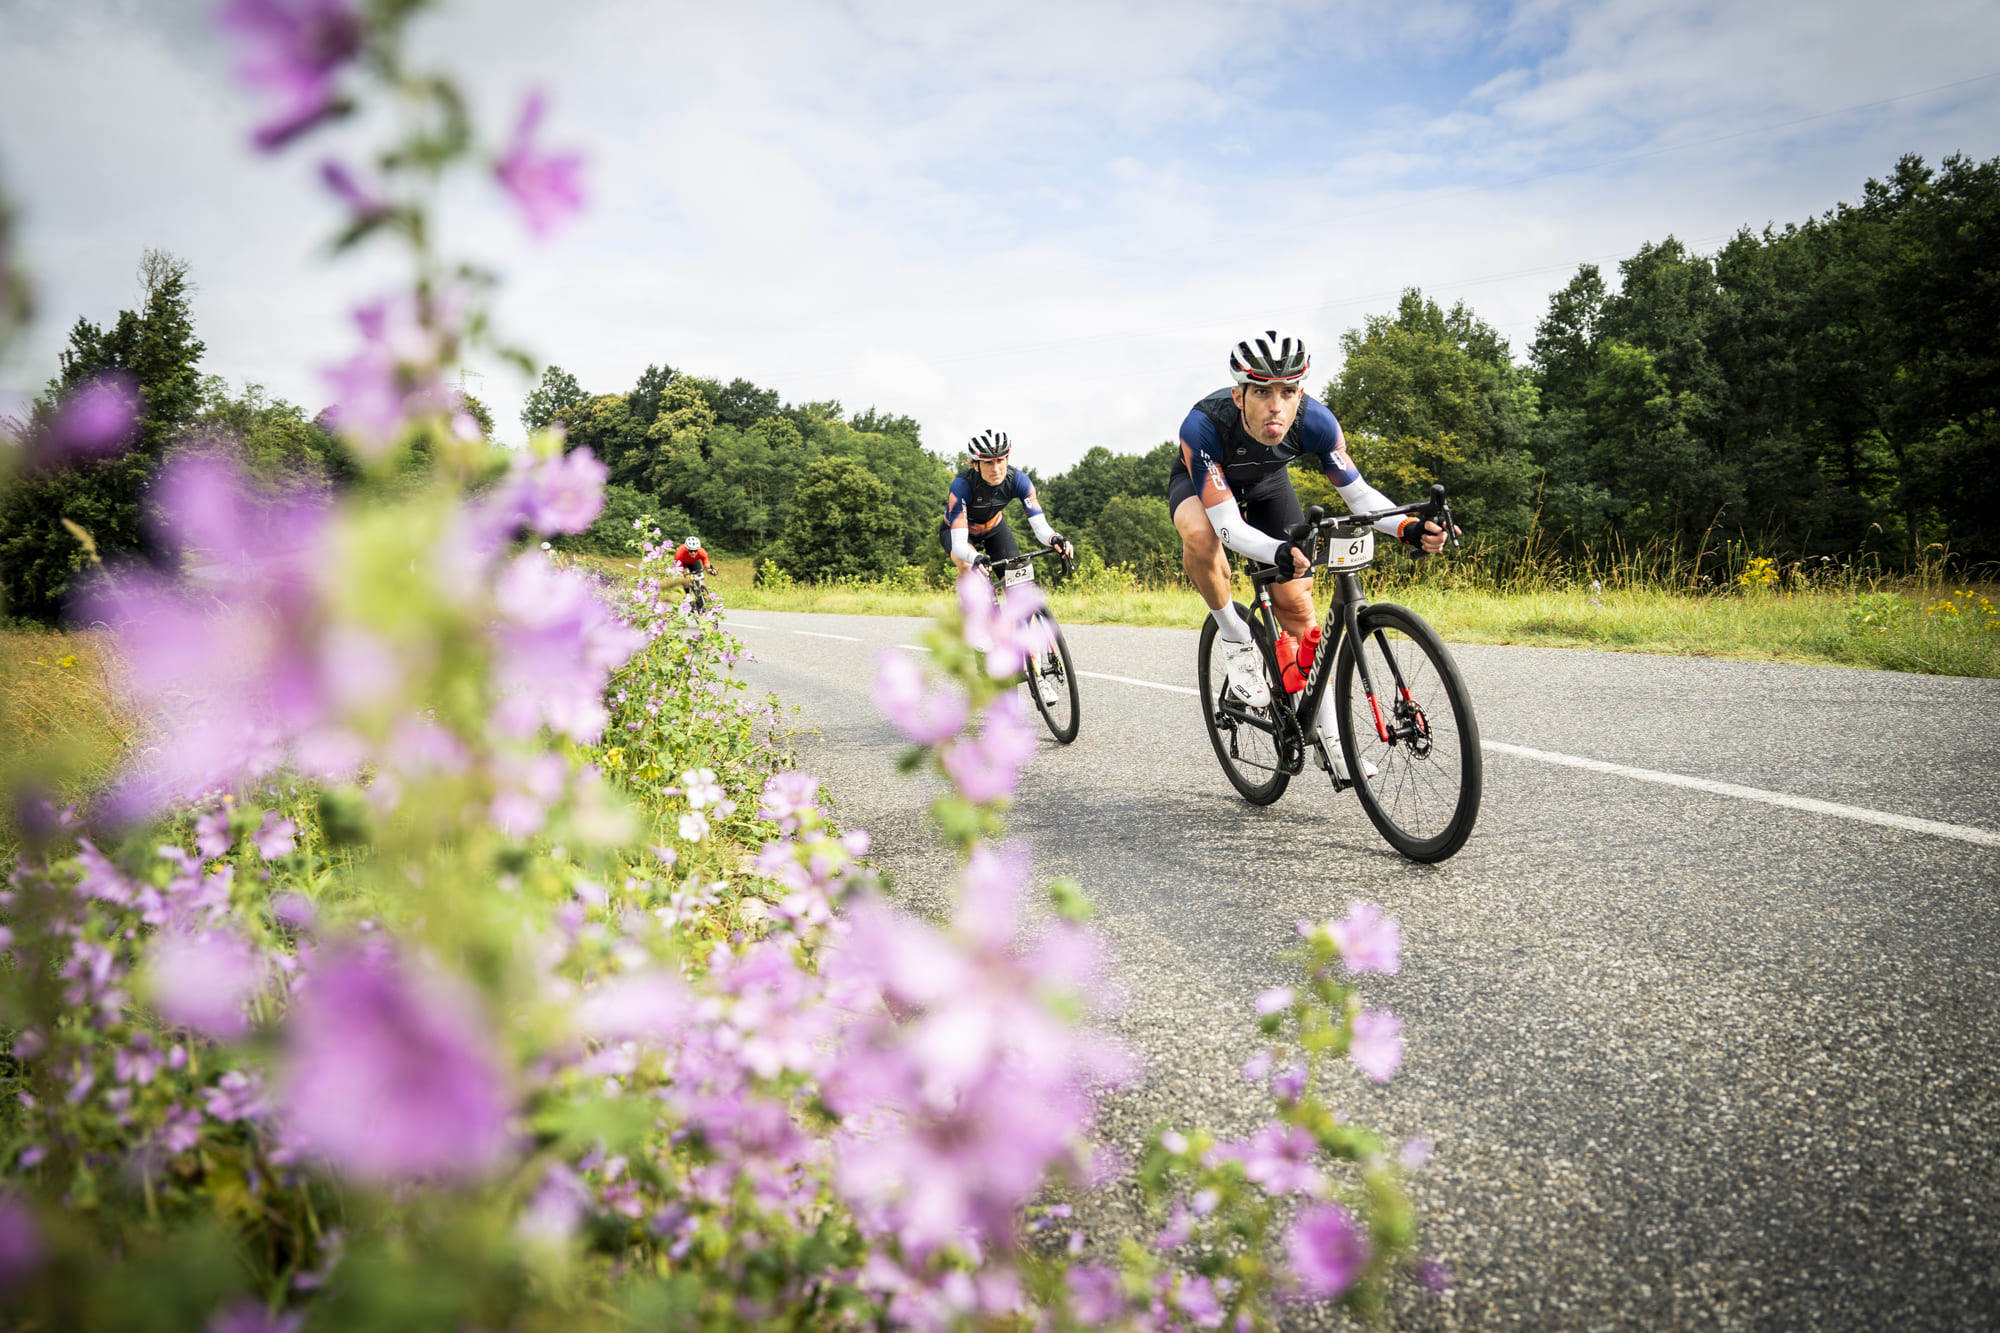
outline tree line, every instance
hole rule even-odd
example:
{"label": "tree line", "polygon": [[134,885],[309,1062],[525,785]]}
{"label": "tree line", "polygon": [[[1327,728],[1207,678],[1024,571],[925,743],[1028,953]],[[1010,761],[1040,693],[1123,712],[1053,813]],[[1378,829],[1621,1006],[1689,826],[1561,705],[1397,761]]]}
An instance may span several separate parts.
{"label": "tree line", "polygon": [[[2000,162],[1951,156],[1935,169],[1911,155],[1849,203],[1801,223],[1742,230],[1710,256],[1671,238],[1643,245],[1610,276],[1587,263],[1553,296],[1520,363],[1498,332],[1461,301],[1447,309],[1417,290],[1340,338],[1340,365],[1323,390],[1365,475],[1393,498],[1414,499],[1442,480],[1465,527],[1495,544],[1670,543],[1694,558],[1719,534],[1744,536],[1775,557],[1873,554],[1904,562],[1941,547],[1973,563],[2000,560]],[[570,448],[589,447],[611,470],[605,513],[575,544],[612,554],[632,551],[636,522],[779,563],[796,578],[880,577],[912,564],[941,582],[950,568],[935,536],[951,474],[966,458],[926,448],[913,418],[825,401],[792,402],[746,379],[707,378],[654,364],[625,392],[590,393],[558,366],[544,371],[521,416],[530,432],[560,425]],[[87,528],[103,553],[143,550],[142,484],[172,448],[235,448],[266,479],[339,487],[356,475],[326,417],[201,374],[186,263],[148,251],[140,306],[102,327],[79,318],[49,386],[12,434],[35,431],[76,388],[113,369],[137,385],[141,419],[132,450],[20,480],[0,510],[0,590],[8,614],[51,619],[86,555],[61,520]],[[1067,470],[1035,477],[1049,517],[1096,560],[1177,576],[1178,544],[1163,496],[1177,447],[1172,439],[1138,452],[1094,447]],[[1322,477],[1297,473],[1305,502],[1338,504]],[[469,395],[465,404],[490,436],[491,416]],[[1184,405],[1162,404],[1169,429]]]}

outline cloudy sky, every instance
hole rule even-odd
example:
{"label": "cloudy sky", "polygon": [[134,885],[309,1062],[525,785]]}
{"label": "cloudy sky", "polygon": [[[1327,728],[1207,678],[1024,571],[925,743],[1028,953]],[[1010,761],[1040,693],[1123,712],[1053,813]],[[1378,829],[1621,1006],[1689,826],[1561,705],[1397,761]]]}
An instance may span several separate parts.
{"label": "cloudy sky", "polygon": [[[520,341],[600,393],[627,389],[648,362],[916,416],[930,445],[946,452],[987,426],[1010,431],[1023,461],[1056,470],[1093,445],[1140,451],[1170,436],[1191,400],[1222,383],[1228,343],[1273,324],[1318,348],[1315,382],[1338,366],[1338,337],[1414,285],[1446,302],[1462,298],[1523,350],[1548,297],[1585,260],[1606,265],[1669,233],[1708,251],[1739,227],[1799,220],[1851,199],[1902,154],[2000,156],[2000,7],[1989,0],[1798,0],[1714,5],[1653,0],[1527,0],[1523,3],[1153,0],[1136,3],[733,0],[695,5],[612,0],[455,0],[419,27],[422,50],[458,72],[496,138],[529,87],[549,92],[548,140],[588,151],[590,212],[544,246],[488,191],[467,191],[447,208],[448,244],[507,273],[499,318]],[[393,280],[386,256],[327,259],[335,211],[312,174],[318,158],[365,142],[354,125],[265,159],[244,146],[260,105],[237,87],[203,4],[164,0],[0,0],[0,182],[18,206],[42,318],[0,367],[0,389],[31,390],[50,375],[69,323],[136,304],[139,252],[161,246],[192,262],[206,369],[318,410],[328,399],[318,370],[350,347],[346,310]],[[512,439],[525,386],[513,372],[489,366],[474,383]]]}

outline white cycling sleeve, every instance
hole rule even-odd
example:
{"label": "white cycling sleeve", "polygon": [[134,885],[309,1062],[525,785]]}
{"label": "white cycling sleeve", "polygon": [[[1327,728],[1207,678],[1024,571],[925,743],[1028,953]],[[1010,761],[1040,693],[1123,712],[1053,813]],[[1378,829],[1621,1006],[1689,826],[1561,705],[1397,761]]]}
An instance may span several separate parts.
{"label": "white cycling sleeve", "polygon": [[1030,525],[1038,542],[1044,545],[1051,544],[1055,536],[1055,531],[1044,515],[1040,512],[1035,512],[1028,515]]}
{"label": "white cycling sleeve", "polygon": [[1204,510],[1218,537],[1226,547],[1250,558],[1268,563],[1275,562],[1281,540],[1252,527],[1242,515],[1237,501],[1232,496]]}
{"label": "white cycling sleeve", "polygon": [[[1337,485],[1336,490],[1351,513],[1366,513],[1395,507],[1395,503],[1374,488],[1358,475],[1354,481],[1345,485]],[[1407,515],[1377,521],[1373,527],[1392,536],[1398,533]]]}
{"label": "white cycling sleeve", "polygon": [[978,553],[970,543],[968,530],[961,527],[954,527],[951,531],[951,554],[957,560],[969,564],[977,558]]}

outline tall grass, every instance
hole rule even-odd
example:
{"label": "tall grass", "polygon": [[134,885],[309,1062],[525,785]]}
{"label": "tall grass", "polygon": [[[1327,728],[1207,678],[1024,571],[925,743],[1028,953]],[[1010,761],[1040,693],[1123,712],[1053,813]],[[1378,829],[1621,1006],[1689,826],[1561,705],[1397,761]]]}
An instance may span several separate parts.
{"label": "tall grass", "polygon": [[[1968,578],[1938,549],[1909,571],[1887,568],[1876,558],[1783,563],[1740,538],[1703,542],[1697,550],[1667,541],[1634,546],[1614,539],[1569,549],[1532,540],[1507,546],[1471,542],[1442,559],[1413,560],[1391,542],[1378,542],[1378,562],[1363,578],[1372,599],[1409,604],[1455,642],[1540,645],[1846,665],[1945,675],[2000,677],[2000,618],[1992,610],[2000,589],[1988,576]],[[914,566],[885,581],[754,586],[748,560],[729,560],[718,571],[718,581],[733,609],[929,617],[944,611],[952,594],[926,585]],[[1055,614],[1070,623],[1193,627],[1206,610],[1173,561],[1151,568],[1111,567],[1049,590]],[[1331,584],[1322,577],[1317,591],[1323,607]],[[1248,585],[1238,572],[1238,597],[1248,598]]]}
{"label": "tall grass", "polygon": [[[0,790],[19,790],[32,755],[35,776],[47,789],[43,794],[61,803],[80,799],[103,782],[135,734],[135,721],[115,687],[110,650],[101,635],[93,632],[0,628]],[[0,855],[12,848],[14,811],[0,808]]]}

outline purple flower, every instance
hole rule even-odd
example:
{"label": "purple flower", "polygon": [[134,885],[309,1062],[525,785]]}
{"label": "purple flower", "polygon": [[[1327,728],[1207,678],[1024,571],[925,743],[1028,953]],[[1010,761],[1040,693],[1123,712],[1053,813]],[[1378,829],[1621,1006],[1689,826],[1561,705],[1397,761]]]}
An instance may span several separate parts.
{"label": "purple flower", "polygon": [[553,154],[540,150],[531,142],[545,109],[543,96],[538,89],[527,97],[512,140],[505,155],[495,165],[495,175],[521,211],[534,237],[544,240],[564,219],[581,211],[584,203],[581,181],[582,157],[577,154]]}
{"label": "purple flower", "polygon": [[1267,1016],[1285,1011],[1291,1007],[1295,999],[1295,991],[1290,987],[1278,987],[1262,991],[1255,997],[1255,1011],[1261,1016]]}
{"label": "purple flower", "polygon": [[259,969],[248,942],[229,930],[218,930],[199,933],[165,932],[155,938],[147,955],[154,1006],[166,1021],[223,1041],[241,1037],[249,1028],[243,1007],[260,985]]}
{"label": "purple flower", "polygon": [[203,1119],[200,1111],[188,1106],[175,1106],[170,1109],[162,1122],[156,1141],[169,1154],[176,1155],[193,1149],[200,1141]]}
{"label": "purple flower", "polygon": [[238,1299],[212,1314],[204,1333],[297,1333],[304,1323],[304,1312],[273,1314],[260,1302],[246,1297]]}
{"label": "purple flower", "polygon": [[418,974],[388,951],[348,949],[325,956],[314,969],[286,1024],[283,1100],[287,1124],[335,1166],[367,1179],[385,1180],[432,1175],[467,1177],[482,1175],[497,1165],[508,1149],[510,1101],[499,1053],[472,997],[433,974]]}
{"label": "purple flower", "polygon": [[1050,624],[1042,613],[1047,605],[1037,586],[1025,583],[1003,591],[996,604],[986,574],[975,568],[962,573],[957,586],[967,644],[987,653],[987,671],[998,680],[1020,674],[1030,659],[1053,646]]}
{"label": "purple flower", "polygon": [[1399,1069],[1404,1057],[1405,1044],[1401,1036],[1402,1020],[1389,1011],[1365,1009],[1353,1018],[1349,1059],[1371,1079],[1379,1083],[1389,1081]]}
{"label": "purple flower", "polygon": [[1397,922],[1392,918],[1384,918],[1378,905],[1358,900],[1351,900],[1347,917],[1326,923],[1327,933],[1341,953],[1348,970],[1353,973],[1375,972],[1394,975],[1400,968],[1401,935]]}
{"label": "purple flower", "polygon": [[133,1035],[128,1044],[117,1048],[114,1053],[114,1076],[121,1082],[149,1084],[166,1062],[166,1056],[153,1045],[151,1035],[142,1029]]}
{"label": "purple flower", "polygon": [[800,827],[803,817],[816,809],[819,780],[811,775],[794,771],[776,773],[765,783],[759,814],[760,818],[775,820],[784,832],[794,832]]}
{"label": "purple flower", "polygon": [[874,699],[878,710],[912,742],[926,746],[938,745],[958,734],[966,722],[969,704],[963,689],[954,681],[945,681],[935,690],[929,690],[923,669],[903,652],[888,649],[878,657]]}
{"label": "purple flower", "polygon": [[1212,1152],[1218,1160],[1239,1160],[1247,1178],[1272,1194],[1300,1193],[1310,1196],[1321,1195],[1326,1187],[1325,1178],[1314,1164],[1319,1144],[1310,1132],[1300,1127],[1271,1123],[1264,1126],[1251,1138],[1240,1143],[1218,1143]]}
{"label": "purple flower", "polygon": [[603,508],[603,487],[609,472],[588,447],[581,447],[557,457],[543,460],[528,471],[524,499],[527,523],[538,531],[551,534],[580,533],[589,527]]}
{"label": "purple flower", "polygon": [[344,0],[227,0],[218,16],[219,26],[237,36],[245,58],[239,70],[245,81],[275,93],[282,104],[275,118],[260,126],[253,137],[258,148],[275,150],[340,110],[334,91],[334,73],[361,50],[362,22]]}
{"label": "purple flower", "polygon": [[965,798],[979,805],[1013,795],[1021,773],[1036,752],[1038,734],[1019,693],[1011,691],[997,697],[985,710],[981,728],[977,738],[963,738],[943,750],[941,760],[946,772]]}
{"label": "purple flower", "polygon": [[226,855],[233,845],[229,811],[221,810],[199,816],[196,825],[196,849],[204,859],[214,859]]}
{"label": "purple flower", "polygon": [[420,418],[448,412],[456,401],[443,381],[441,368],[455,335],[450,326],[450,312],[435,302],[420,308],[410,297],[378,300],[354,311],[363,340],[361,348],[346,361],[322,372],[339,401],[338,427],[344,437],[365,459],[378,460],[398,441],[407,425]]}
{"label": "purple flower", "polygon": [[1452,1284],[1450,1270],[1444,1262],[1432,1257],[1426,1257],[1418,1260],[1415,1265],[1415,1275],[1419,1283],[1427,1290],[1434,1293],[1441,1293],[1449,1289]]}
{"label": "purple flower", "polygon": [[96,375],[64,400],[45,431],[31,442],[29,465],[37,467],[52,467],[76,460],[106,457],[120,453],[130,443],[139,422],[139,392],[135,380],[121,372],[111,371]]}
{"label": "purple flower", "polygon": [[1416,1136],[1405,1140],[1398,1150],[1398,1160],[1406,1170],[1415,1171],[1420,1169],[1428,1162],[1433,1150],[1433,1145],[1430,1139],[1420,1136]]}
{"label": "purple flower", "polygon": [[262,823],[252,836],[260,854],[266,860],[273,860],[290,854],[295,848],[296,822],[289,818],[280,819],[276,811],[265,812]]}
{"label": "purple flower", "polygon": [[385,215],[388,207],[380,198],[364,190],[344,165],[336,159],[328,158],[321,163],[320,172],[323,182],[348,205],[358,220],[373,220]]}
{"label": "purple flower", "polygon": [[516,1231],[524,1240],[547,1245],[562,1245],[576,1232],[590,1206],[591,1198],[589,1189],[577,1175],[561,1163],[550,1163],[540,1187],[526,1205],[516,1223]]}
{"label": "purple flower", "polygon": [[280,925],[291,931],[300,932],[310,930],[316,922],[316,910],[311,900],[304,895],[296,892],[286,892],[277,896],[272,903],[273,916]]}
{"label": "purple flower", "polygon": [[494,630],[496,684],[503,697],[493,719],[502,734],[527,738],[543,725],[584,745],[597,741],[610,717],[602,699],[605,682],[645,641],[644,634],[620,621],[597,596],[590,583],[571,571],[557,569],[537,550],[518,556],[501,572],[494,591],[500,619]]}
{"label": "purple flower", "polygon": [[1065,1276],[1070,1311],[1077,1324],[1087,1329],[1112,1323],[1125,1312],[1126,1303],[1119,1271],[1109,1266],[1085,1264],[1072,1267]]}
{"label": "purple flower", "polygon": [[1315,1204],[1299,1211],[1284,1238],[1287,1266],[1295,1290],[1301,1299],[1316,1300],[1339,1296],[1350,1288],[1370,1259],[1370,1248],[1367,1238],[1350,1213],[1339,1204]]}
{"label": "purple flower", "polygon": [[1294,1063],[1271,1077],[1270,1086],[1272,1094],[1283,1102],[1296,1102],[1304,1091],[1307,1080],[1307,1070],[1304,1064]]}
{"label": "purple flower", "polygon": [[0,1291],[7,1291],[18,1285],[40,1267],[46,1255],[41,1229],[33,1212],[19,1197],[10,1194],[0,1197]]}
{"label": "purple flower", "polygon": [[246,1120],[262,1120],[271,1110],[260,1075],[242,1070],[230,1070],[223,1074],[216,1085],[204,1091],[204,1102],[209,1115],[224,1123]]}

